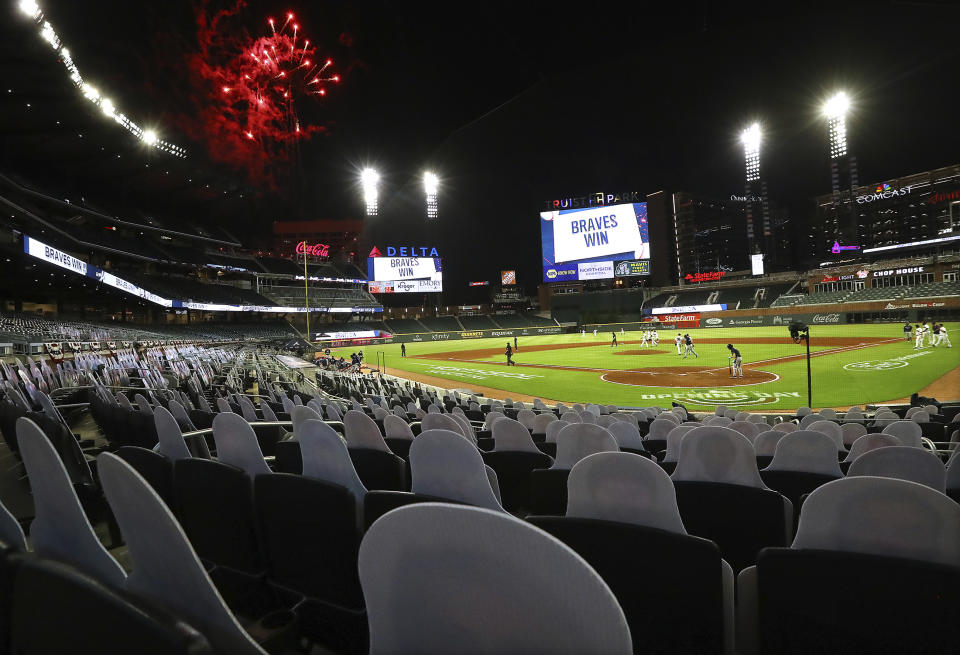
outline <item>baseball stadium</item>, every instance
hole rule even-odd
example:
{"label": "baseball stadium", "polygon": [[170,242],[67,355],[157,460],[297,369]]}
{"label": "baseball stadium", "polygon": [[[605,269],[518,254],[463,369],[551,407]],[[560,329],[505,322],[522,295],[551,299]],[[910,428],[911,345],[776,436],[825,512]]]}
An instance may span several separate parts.
{"label": "baseball stadium", "polygon": [[960,655],[960,179],[956,129],[959,2],[771,3],[718,9],[711,3],[529,3],[457,5],[239,0],[0,0],[0,655]]}

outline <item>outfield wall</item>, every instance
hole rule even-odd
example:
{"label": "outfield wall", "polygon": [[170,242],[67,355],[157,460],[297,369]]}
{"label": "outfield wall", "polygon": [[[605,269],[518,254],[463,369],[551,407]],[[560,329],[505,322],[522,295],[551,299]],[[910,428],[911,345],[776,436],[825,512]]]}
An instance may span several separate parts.
{"label": "outfield wall", "polygon": [[497,337],[504,337],[509,338],[525,336],[548,335],[562,334],[565,330],[559,326],[547,326],[541,327],[490,329],[419,333],[397,334],[388,339],[384,339],[382,343],[402,343],[459,340],[464,340]]}

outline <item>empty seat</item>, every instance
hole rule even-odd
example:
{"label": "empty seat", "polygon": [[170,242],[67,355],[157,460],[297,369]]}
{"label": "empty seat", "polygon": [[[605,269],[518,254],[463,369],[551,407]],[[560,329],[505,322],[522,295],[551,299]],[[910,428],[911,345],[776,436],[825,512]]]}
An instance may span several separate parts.
{"label": "empty seat", "polygon": [[[414,653],[445,655],[452,653],[631,653],[631,636],[625,618],[612,592],[583,559],[550,535],[507,514],[479,508],[427,503],[398,508],[375,522],[361,543],[359,572],[369,617],[371,655],[386,653]],[[466,598],[487,598],[481,608]]]}
{"label": "empty seat", "polygon": [[9,620],[9,646],[12,652],[22,655],[42,655],[71,652],[108,653],[136,653],[146,655],[189,655],[212,654],[213,650],[206,638],[182,619],[163,612],[71,567],[55,561],[38,558],[22,558],[12,566],[6,567],[13,577],[11,592],[12,610]]}
{"label": "empty seat", "polygon": [[693,429],[684,436],[678,464],[672,475],[682,518],[688,532],[714,541],[720,547],[722,555],[736,571],[753,564],[760,548],[787,544],[792,530],[792,505],[788,499],[766,487],[759,473],[752,444],[740,433],[722,426],[706,426]]}
{"label": "empty seat", "polygon": [[827,420],[822,420],[811,423],[808,427],[800,429],[823,433],[832,439],[836,446],[838,453],[846,450],[843,441],[843,431],[840,425],[835,422]]}
{"label": "empty seat", "polygon": [[849,450],[849,449],[858,438],[866,434],[867,434],[867,428],[861,423],[844,423],[841,425],[842,433],[842,440],[845,448]]}
{"label": "empty seat", "polygon": [[[170,510],[129,465],[110,453],[102,453],[98,458],[98,466],[105,493],[120,526],[133,563],[133,569],[123,586],[125,590],[184,618],[202,632],[217,650],[245,655],[264,655],[265,651],[247,634],[227,607]],[[208,460],[180,460],[177,465],[196,462],[210,464]]]}
{"label": "empty seat", "polygon": [[407,488],[406,463],[389,449],[377,425],[372,419],[361,412],[350,410],[344,417],[344,424],[348,449],[357,472],[365,487],[371,489],[403,491]]}
{"label": "empty seat", "polygon": [[230,412],[226,413],[220,412],[213,421],[213,435],[216,446],[218,461],[244,470],[251,478],[256,475],[271,472],[264,458],[255,433],[250,424],[241,416]]}
{"label": "empty seat", "polygon": [[784,422],[776,424],[773,429],[776,430],[786,432],[791,432],[795,431],[799,428],[797,424],[792,422]]}
{"label": "empty seat", "polygon": [[632,452],[638,454],[646,454],[646,450],[637,426],[629,421],[620,421],[616,421],[607,428],[616,440],[621,451],[626,452]]}
{"label": "empty seat", "polygon": [[795,508],[799,508],[801,497],[828,482],[843,477],[837,457],[836,442],[824,433],[803,430],[784,435],[777,444],[774,456],[770,464],[759,473],[766,485],[788,498]]}
{"label": "empty seat", "polygon": [[629,622],[635,653],[711,653],[732,652],[733,632],[733,570],[721,558],[717,546],[710,541],[688,535],[679,516],[673,484],[665,472],[650,460],[630,453],[597,453],[576,463],[569,476],[569,499],[565,517],[528,517],[528,521],[562,540],[593,566],[614,592]]}
{"label": "empty seat", "polygon": [[756,423],[754,423],[744,420],[736,420],[727,427],[741,433],[753,443],[760,430]]}
{"label": "empty seat", "polygon": [[[954,654],[960,638],[960,593],[960,506],[925,486],[905,481],[872,477],[835,480],[815,490],[805,501],[797,534],[790,548],[768,548],[761,553],[757,565],[742,572],[738,580],[738,651],[745,653],[781,653],[785,655],[834,652],[857,655],[907,653]],[[923,621],[904,620],[903,607],[924,617]]]}
{"label": "empty seat", "polygon": [[758,465],[758,468],[764,468],[771,462],[778,442],[782,439],[786,432],[775,430],[768,430],[758,434],[754,443],[754,447]]}
{"label": "empty seat", "polygon": [[492,487],[486,466],[477,449],[455,432],[444,430],[427,430],[417,437],[410,449],[411,489],[413,493],[464,503],[501,511],[503,508]]}
{"label": "empty seat", "polygon": [[681,426],[674,427],[667,435],[666,446],[661,465],[667,473],[672,473],[675,469],[679,456],[683,437],[688,433],[695,428],[691,426]]}
{"label": "empty seat", "polygon": [[17,434],[21,453],[31,486],[36,516],[30,526],[30,539],[33,550],[41,556],[67,563],[100,581],[114,587],[121,587],[125,576],[125,572],[99,541],[86,515],[62,461],[45,435],[34,422],[24,417],[17,420]]}
{"label": "empty seat", "polygon": [[903,446],[919,448],[923,448],[922,435],[922,428],[915,422],[897,420],[884,426],[883,433],[895,436],[900,440]]}
{"label": "empty seat", "polygon": [[608,430],[598,425],[592,424],[574,423],[562,429],[557,436],[557,456],[549,469],[540,469],[532,471],[530,476],[531,488],[531,511],[536,514],[545,515],[562,515],[566,509],[567,478],[572,467],[583,458],[598,452],[615,452],[619,450],[616,440]]}
{"label": "empty seat", "polygon": [[848,476],[875,476],[895,478],[920,483],[945,494],[946,482],[946,471],[942,462],[936,455],[924,449],[905,446],[893,446],[872,450],[857,457],[851,464],[848,471]]}

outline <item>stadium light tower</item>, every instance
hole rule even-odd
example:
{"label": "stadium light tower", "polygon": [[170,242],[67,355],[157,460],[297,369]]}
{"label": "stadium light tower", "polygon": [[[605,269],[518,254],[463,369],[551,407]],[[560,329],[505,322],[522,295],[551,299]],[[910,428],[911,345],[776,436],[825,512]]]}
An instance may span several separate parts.
{"label": "stadium light tower", "polygon": [[[744,148],[745,166],[745,215],[749,254],[765,254],[772,255],[772,234],[770,225],[766,183],[760,178],[760,153],[762,138],[762,130],[759,122],[755,122],[742,130],[740,138]],[[755,230],[755,217],[759,213],[762,240]],[[756,211],[759,203],[760,211]]]}
{"label": "stadium light tower", "polygon": [[[846,92],[838,91],[825,101],[821,111],[828,121],[830,165],[832,188],[832,210],[829,216],[824,216],[822,228],[823,247],[830,243],[838,242],[855,245],[859,242],[859,232],[856,207],[853,201],[858,185],[856,158],[850,154],[848,146],[846,117],[851,107],[851,100]],[[847,211],[840,210],[845,203],[848,207]]]}
{"label": "stadium light tower", "polygon": [[437,197],[439,180],[437,175],[431,172],[424,172],[424,186],[426,198],[426,213],[428,219],[436,219],[438,216]]}
{"label": "stadium light tower", "polygon": [[361,182],[363,190],[367,216],[376,216],[378,212],[377,200],[378,196],[378,192],[379,174],[373,168],[365,168],[361,174]]}
{"label": "stadium light tower", "polygon": [[830,143],[830,152],[831,160],[847,155],[847,139],[845,118],[850,106],[849,97],[841,90],[825,102],[823,112],[828,120]]}
{"label": "stadium light tower", "polygon": [[746,182],[748,183],[759,180],[760,145],[762,137],[760,124],[756,122],[743,130],[741,134],[741,141],[744,147],[746,171]]}

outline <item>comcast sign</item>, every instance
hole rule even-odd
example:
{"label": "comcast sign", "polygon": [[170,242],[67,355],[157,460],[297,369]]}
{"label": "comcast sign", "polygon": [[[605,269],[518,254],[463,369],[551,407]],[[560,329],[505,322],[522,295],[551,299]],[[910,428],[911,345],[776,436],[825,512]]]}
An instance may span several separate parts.
{"label": "comcast sign", "polygon": [[884,183],[877,186],[872,194],[861,195],[856,198],[856,203],[861,204],[870,203],[881,200],[907,195],[911,194],[911,185],[899,188],[892,188],[888,183]]}

